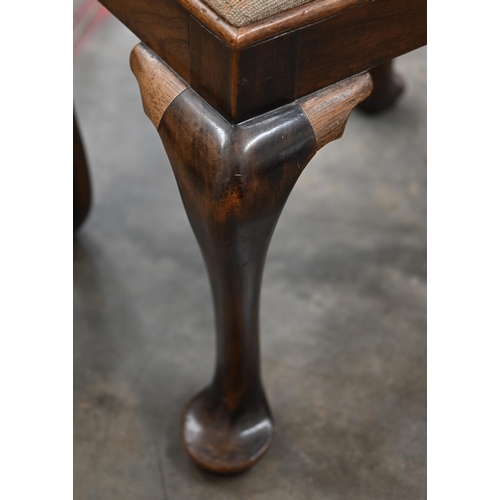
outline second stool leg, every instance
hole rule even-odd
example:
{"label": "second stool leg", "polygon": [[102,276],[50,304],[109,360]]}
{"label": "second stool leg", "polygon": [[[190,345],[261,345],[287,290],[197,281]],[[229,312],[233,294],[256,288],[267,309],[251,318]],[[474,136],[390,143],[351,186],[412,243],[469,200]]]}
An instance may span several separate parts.
{"label": "second stool leg", "polygon": [[373,81],[373,90],[371,94],[367,99],[360,103],[358,107],[365,112],[369,114],[377,114],[393,106],[404,91],[404,84],[402,79],[399,74],[394,71],[393,59],[389,61],[370,70]]}

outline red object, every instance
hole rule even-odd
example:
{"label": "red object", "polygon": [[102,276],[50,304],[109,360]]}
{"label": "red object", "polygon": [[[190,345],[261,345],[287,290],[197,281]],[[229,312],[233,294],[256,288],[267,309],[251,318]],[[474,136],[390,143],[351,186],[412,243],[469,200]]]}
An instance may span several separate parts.
{"label": "red object", "polygon": [[78,53],[90,33],[109,13],[109,11],[95,0],[84,0],[77,8],[74,13],[74,21],[73,25],[74,39],[74,57]]}

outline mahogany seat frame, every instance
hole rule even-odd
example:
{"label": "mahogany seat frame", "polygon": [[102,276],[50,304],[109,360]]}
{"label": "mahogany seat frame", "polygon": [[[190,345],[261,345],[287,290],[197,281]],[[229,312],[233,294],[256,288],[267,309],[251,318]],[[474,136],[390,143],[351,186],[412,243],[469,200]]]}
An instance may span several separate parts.
{"label": "mahogany seat frame", "polygon": [[426,41],[426,0],[316,0],[242,28],[232,27],[200,0],[100,0],[106,7],[157,54],[201,96],[230,122],[237,123],[295,100],[317,90],[374,67],[424,45]]}
{"label": "mahogany seat frame", "polygon": [[210,280],[216,316],[217,358],[214,377],[210,385],[187,403],[182,418],[182,441],[187,454],[202,467],[215,472],[230,473],[248,469],[268,450],[275,427],[260,376],[259,331],[259,296],[266,253],[275,225],[297,178],[319,148],[341,136],[352,109],[369,96],[372,88],[371,69],[376,82],[374,95],[365,102],[364,110],[375,113],[395,102],[403,87],[390,68],[392,59],[426,44],[426,0],[317,0],[242,28],[232,27],[200,0],[100,0],[107,8],[143,41],[132,51],[131,65],[139,84],[145,112],[156,127],[172,165],[186,211],[204,257]]}

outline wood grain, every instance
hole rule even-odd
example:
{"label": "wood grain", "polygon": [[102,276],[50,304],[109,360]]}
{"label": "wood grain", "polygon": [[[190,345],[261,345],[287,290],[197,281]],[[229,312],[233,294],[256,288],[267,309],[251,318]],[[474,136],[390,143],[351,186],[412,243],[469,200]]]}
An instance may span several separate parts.
{"label": "wood grain", "polygon": [[233,47],[238,35],[238,28],[229,24],[218,14],[201,0],[176,0],[180,6],[202,25],[204,26],[228,46]]}
{"label": "wood grain", "polygon": [[239,28],[236,38],[231,45],[240,50],[250,46],[293,30],[299,29],[337,14],[345,10],[355,7],[373,0],[316,0],[265,19],[247,26]]}
{"label": "wood grain", "polygon": [[237,116],[237,90],[238,54],[231,49],[195,19],[191,17],[190,24],[190,55],[191,63],[190,86],[212,105],[219,112],[230,119]]}
{"label": "wood grain", "polygon": [[[266,254],[273,232],[286,201],[298,178],[317,150],[328,142],[341,136],[351,109],[371,91],[371,78],[368,74],[358,75],[315,93],[301,100],[237,124],[230,123],[191,88],[186,88],[170,69],[160,71],[158,66],[164,64],[151,54],[149,50],[139,45],[133,52],[139,69],[134,72],[143,82],[139,87],[160,87],[162,95],[174,96],[163,113],[149,111],[149,117],[155,121],[160,117],[158,131],[170,161],[190,223],[202,252],[210,280],[215,313],[217,353],[214,376],[210,384],[186,405],[182,418],[182,442],[187,455],[200,466],[217,473],[233,473],[247,469],[263,456],[270,446],[274,435],[274,424],[260,374],[259,319],[260,292]],[[144,110],[162,109],[166,101],[154,90],[143,91]]]}
{"label": "wood grain", "polygon": [[375,0],[355,8],[348,10],[314,25],[306,27],[301,30],[297,72],[296,96],[301,97],[333,83],[365,71],[426,44],[426,0]]}
{"label": "wood grain", "polygon": [[175,0],[203,25],[229,46],[235,49],[240,50],[295,29],[303,27],[336,14],[342,11],[372,0],[316,0],[272,16],[244,27],[238,28],[229,24],[217,13],[201,0]]}
{"label": "wood grain", "polygon": [[254,464],[270,447],[274,432],[273,418],[266,398],[260,374],[259,333],[259,309],[261,282],[267,250],[275,227],[286,200],[298,177],[314,154],[316,142],[310,125],[299,106],[287,106],[237,125],[228,122],[189,88],[179,96],[166,111],[160,124],[159,132],[176,178],[187,215],[204,257],[211,285],[216,320],[217,354],[214,377],[209,386],[194,397],[185,407],[182,419],[182,443],[189,457],[199,465],[214,472],[232,473],[244,470]]}
{"label": "wood grain", "polygon": [[190,77],[189,24],[190,14],[173,0],[100,0],[101,3],[158,55],[183,78],[189,81]]}
{"label": "wood grain", "polygon": [[[291,102],[295,100],[296,61],[299,44],[299,31],[294,31],[278,37],[273,40],[273,51],[265,44],[258,44],[236,53],[239,55],[237,67],[236,85],[236,109],[232,116],[232,121],[239,122]],[[261,60],[261,64],[255,63]]]}
{"label": "wood grain", "polygon": [[354,107],[369,96],[372,89],[372,78],[367,72],[347,79],[318,91],[311,95],[299,100],[298,103],[306,115],[310,123],[315,135],[318,149],[332,141],[342,137],[347,121]]}
{"label": "wood grain", "polygon": [[131,51],[130,62],[131,68],[139,84],[143,105],[146,114],[150,119],[156,128],[158,128],[161,118],[168,107],[175,98],[183,91],[187,88],[187,84],[177,75],[153,52],[143,44],[139,44]]}

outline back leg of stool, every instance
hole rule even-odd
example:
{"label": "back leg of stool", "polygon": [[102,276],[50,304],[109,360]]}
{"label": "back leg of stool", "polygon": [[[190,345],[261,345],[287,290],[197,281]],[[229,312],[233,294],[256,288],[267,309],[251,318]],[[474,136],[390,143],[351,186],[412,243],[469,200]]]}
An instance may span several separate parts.
{"label": "back leg of stool", "polygon": [[170,161],[189,220],[203,255],[211,284],[216,323],[217,353],[213,378],[209,385],[188,402],[182,416],[182,442],[187,455],[199,465],[213,472],[232,473],[244,470],[254,464],[269,448],[274,434],[274,423],[260,374],[259,313],[260,291],[266,253],[275,227],[289,194],[301,173],[318,149],[341,136],[352,109],[371,92],[372,83],[369,74],[359,75],[325,88],[285,106],[237,124],[231,124],[198,95],[149,49],[141,44],[132,51],[131,65],[140,87],[145,112],[156,127]]}
{"label": "back leg of stool", "polygon": [[373,90],[370,96],[359,104],[358,107],[367,114],[376,114],[384,111],[393,106],[401,95],[404,89],[403,79],[394,70],[393,60],[389,61],[370,70],[373,82]]}

